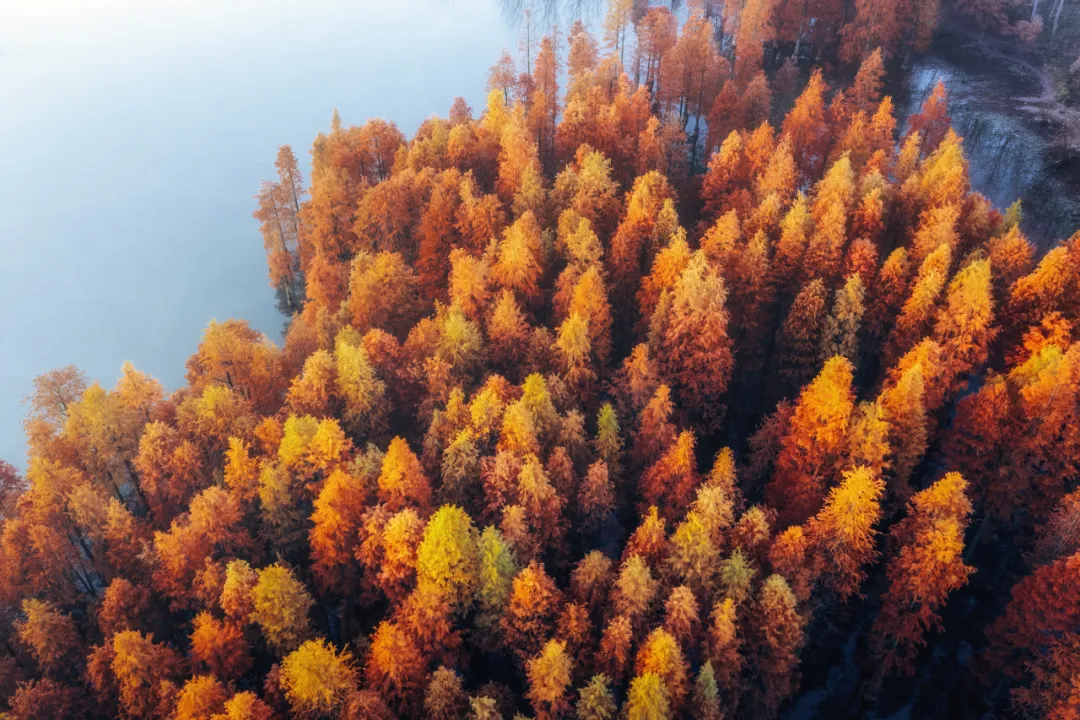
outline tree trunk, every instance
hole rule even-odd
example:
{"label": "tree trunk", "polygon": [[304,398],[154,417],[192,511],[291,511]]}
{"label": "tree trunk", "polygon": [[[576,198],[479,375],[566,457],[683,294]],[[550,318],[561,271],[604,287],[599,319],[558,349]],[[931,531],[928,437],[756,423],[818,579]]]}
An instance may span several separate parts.
{"label": "tree trunk", "polygon": [[139,476],[132,465],[130,459],[124,458],[124,463],[135,490],[147,511],[150,518],[154,520],[154,515],[142,488],[141,487]]}
{"label": "tree trunk", "polygon": [[1060,17],[1064,4],[1064,0],[1058,0],[1057,4],[1055,8],[1053,16],[1052,35],[1056,35],[1058,27]]}
{"label": "tree trunk", "polygon": [[691,176],[695,173],[696,160],[697,156],[700,124],[700,118],[703,111],[702,105],[703,105],[705,70],[703,65],[699,84],[699,94],[695,116],[694,128],[689,170],[687,175]]}

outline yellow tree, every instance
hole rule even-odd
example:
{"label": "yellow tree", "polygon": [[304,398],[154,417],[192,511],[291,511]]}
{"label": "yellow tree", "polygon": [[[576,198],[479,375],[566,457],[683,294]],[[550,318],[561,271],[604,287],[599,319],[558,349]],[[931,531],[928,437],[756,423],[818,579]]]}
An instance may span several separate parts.
{"label": "yellow tree", "polygon": [[910,496],[910,482],[911,474],[922,459],[927,447],[929,432],[925,394],[924,370],[922,363],[916,363],[903,371],[896,383],[882,390],[878,403],[883,419],[887,424],[887,442],[889,447],[888,464],[889,490],[892,497],[902,502]]}
{"label": "yellow tree", "polygon": [[685,407],[706,424],[716,422],[722,415],[721,397],[726,390],[734,363],[728,331],[728,314],[725,306],[726,292],[723,281],[710,266],[701,251],[695,254],[670,293],[663,295],[650,322],[650,348],[658,363],[660,373],[677,392]]}
{"label": "yellow tree", "polygon": [[844,473],[840,484],[831,490],[823,508],[807,523],[806,534],[817,555],[816,562],[821,564],[825,585],[832,590],[840,601],[844,602],[857,593],[866,575],[865,567],[876,557],[875,543],[876,533],[875,526],[882,517],[880,501],[886,484],[866,467],[857,467]]}
{"label": "yellow tree", "polygon": [[432,493],[430,483],[418,459],[403,438],[395,437],[391,442],[383,459],[382,468],[378,478],[378,495],[391,511],[395,511],[410,506],[423,512],[430,508]]}
{"label": "yellow tree", "polygon": [[801,393],[795,407],[788,430],[782,439],[773,478],[766,487],[767,503],[779,511],[779,526],[801,523],[817,511],[824,499],[824,485],[836,472],[844,450],[849,420],[854,407],[852,392],[852,365],[846,358],[832,357],[819,374]]}
{"label": "yellow tree", "polygon": [[431,586],[444,598],[456,612],[465,613],[471,605],[477,585],[480,566],[477,531],[470,518],[461,508],[454,506],[443,506],[431,516],[424,530],[423,538],[417,550],[416,570],[418,587]]}
{"label": "yellow tree", "polygon": [[306,638],[310,631],[309,611],[314,602],[304,585],[297,579],[289,568],[278,563],[259,570],[257,582],[252,591],[252,609],[249,619],[260,626],[268,642],[280,654],[285,654],[297,648]]}
{"label": "yellow tree", "polygon": [[856,273],[847,278],[843,286],[836,291],[832,309],[824,324],[820,348],[820,356],[822,363],[834,356],[843,356],[853,363],[858,363],[859,333],[865,308],[864,303],[865,290],[860,275]]}
{"label": "yellow tree", "polygon": [[913,496],[908,504],[906,517],[892,529],[889,540],[900,549],[885,569],[890,585],[883,598],[883,604],[873,628],[871,645],[879,657],[880,666],[876,677],[883,677],[895,669],[910,675],[915,669],[914,661],[927,631],[941,626],[939,611],[952,592],[964,586],[973,570],[963,560],[964,537],[972,507],[966,496],[967,483],[957,472],[947,474],[931,486]]}
{"label": "yellow tree", "polygon": [[568,711],[570,704],[569,693],[573,663],[566,650],[566,643],[558,640],[549,640],[537,656],[526,662],[526,670],[529,686],[528,698],[537,714],[537,718],[560,718]]}
{"label": "yellow tree", "polygon": [[333,714],[344,704],[348,696],[358,685],[358,674],[353,664],[351,654],[346,651],[339,652],[324,639],[308,640],[282,660],[280,681],[293,712],[298,716],[317,717]]}
{"label": "yellow tree", "polygon": [[886,365],[892,365],[902,355],[929,332],[938,308],[937,304],[940,296],[946,285],[952,258],[952,249],[949,244],[943,243],[927,256],[920,267],[909,294],[901,309],[892,332],[887,339],[883,358]]}
{"label": "yellow tree", "polygon": [[689,690],[688,666],[677,641],[668,631],[662,628],[657,628],[651,632],[643,642],[636,656],[634,668],[638,677],[651,673],[659,677],[664,684],[671,710],[676,713],[683,705]]}
{"label": "yellow tree", "polygon": [[947,395],[953,396],[966,385],[968,375],[978,370],[987,360],[990,342],[995,335],[990,260],[981,260],[972,263],[957,272],[947,288],[945,300],[938,314],[934,328],[934,338],[942,347],[941,370],[948,386]]}

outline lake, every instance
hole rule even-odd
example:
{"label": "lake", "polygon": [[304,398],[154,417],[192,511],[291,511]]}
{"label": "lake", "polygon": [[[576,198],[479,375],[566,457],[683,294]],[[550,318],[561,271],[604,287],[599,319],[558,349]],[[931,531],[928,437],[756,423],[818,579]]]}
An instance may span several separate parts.
{"label": "lake", "polygon": [[516,37],[493,0],[311,0],[301,3],[278,0],[85,0],[0,3],[0,145],[5,151],[0,183],[0,268],[7,288],[0,314],[0,458],[25,466],[21,400],[30,390],[33,376],[70,362],[111,388],[125,359],[174,388],[183,383],[184,366],[209,319],[244,318],[277,341],[283,324],[267,281],[262,242],[251,214],[260,179],[273,177],[277,146],[290,143],[306,167],[310,143],[337,107],[346,123],[359,123],[374,115],[394,120],[408,136],[432,113],[445,115],[455,96],[462,95],[477,110],[483,106],[486,73],[504,47],[516,48]]}

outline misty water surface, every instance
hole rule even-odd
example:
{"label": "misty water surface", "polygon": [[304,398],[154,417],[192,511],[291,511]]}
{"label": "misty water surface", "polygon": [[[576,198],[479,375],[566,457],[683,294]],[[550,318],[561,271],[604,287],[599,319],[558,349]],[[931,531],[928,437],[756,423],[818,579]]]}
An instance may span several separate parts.
{"label": "misty water surface", "polygon": [[267,282],[262,245],[251,213],[259,179],[272,176],[276,147],[289,142],[306,166],[309,144],[337,106],[346,124],[378,115],[395,121],[408,136],[432,112],[445,115],[455,95],[463,95],[475,109],[483,106],[486,72],[504,46],[515,48],[515,39],[494,0],[312,0],[302,3],[279,0],[87,0],[0,2],[0,265],[6,290],[0,308],[0,457],[23,466],[22,405],[34,375],[71,362],[110,387],[126,359],[174,389],[183,381],[184,364],[210,318],[242,317],[277,341],[282,322]]}

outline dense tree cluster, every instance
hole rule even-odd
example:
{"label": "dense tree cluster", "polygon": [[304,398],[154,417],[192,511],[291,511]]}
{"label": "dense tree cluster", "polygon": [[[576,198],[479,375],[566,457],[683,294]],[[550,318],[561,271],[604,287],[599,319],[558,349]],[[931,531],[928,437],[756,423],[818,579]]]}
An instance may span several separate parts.
{"label": "dense tree cluster", "polygon": [[[826,683],[838,715],[944,693],[960,704],[924,715],[1002,711],[1077,718],[1080,644],[1080,434],[1080,233],[1037,259],[1013,212],[1002,214],[970,186],[960,138],[950,129],[945,90],[939,87],[898,138],[891,98],[881,96],[884,57],[924,37],[929,9],[881,18],[900,4],[856,1],[854,23],[827,3],[696,3],[681,28],[667,9],[614,0],[605,23],[606,53],[580,23],[571,28],[563,57],[550,37],[529,46],[530,69],[519,75],[509,54],[492,68],[487,106],[477,120],[462,99],[407,140],[389,121],[333,126],[315,139],[309,188],[287,146],[257,201],[271,280],[291,318],[282,348],[238,320],[211,324],[187,366],[187,385],[171,393],[129,365],[111,391],[67,367],[37,378],[26,424],[30,458],[25,476],[0,463],[0,703],[10,717],[242,720],[288,717],[613,719],[773,717],[806,685],[825,685],[829,666],[848,664],[847,680]],[[816,70],[785,116],[772,109],[762,42],[840,44],[841,57],[862,60],[853,84],[833,89]]]}

